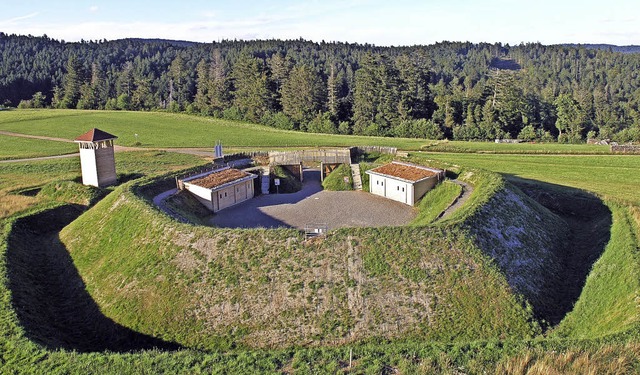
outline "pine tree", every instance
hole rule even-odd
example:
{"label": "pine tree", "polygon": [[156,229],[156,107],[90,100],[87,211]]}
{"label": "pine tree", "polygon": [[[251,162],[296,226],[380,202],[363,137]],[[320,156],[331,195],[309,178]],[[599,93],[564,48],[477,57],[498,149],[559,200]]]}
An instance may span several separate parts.
{"label": "pine tree", "polygon": [[292,69],[288,78],[282,88],[282,104],[283,112],[302,128],[305,128],[307,123],[316,117],[318,113],[322,111],[324,102],[325,94],[323,83],[315,72],[308,65],[298,65]]}
{"label": "pine tree", "polygon": [[564,142],[569,142],[573,143],[578,142],[582,139],[582,132],[584,128],[585,117],[582,112],[578,104],[572,96],[568,94],[561,94],[554,102],[557,113],[556,127],[559,132],[558,140]]}
{"label": "pine tree", "polygon": [[132,109],[137,110],[144,110],[149,109],[153,107],[153,98],[151,86],[151,79],[143,77],[138,77],[140,78],[135,78],[134,83],[135,88],[132,93],[130,105]]}
{"label": "pine tree", "polygon": [[188,77],[189,73],[187,69],[185,61],[180,53],[178,53],[171,63],[168,73],[171,80],[170,83],[170,107],[173,107],[173,100],[177,103],[178,108],[184,108],[184,107],[190,99],[189,96]]}
{"label": "pine tree", "polygon": [[210,94],[209,96],[210,79],[209,74],[210,68],[205,60],[202,58],[196,67],[196,94],[194,98],[194,103],[196,110],[204,114],[210,114],[211,109],[210,106]]}
{"label": "pine tree", "polygon": [[67,72],[63,80],[62,89],[63,95],[60,103],[60,107],[65,108],[76,108],[81,95],[81,89],[83,82],[83,76],[82,67],[77,57],[72,54],[69,58],[66,67]]}
{"label": "pine tree", "polygon": [[228,108],[230,104],[230,94],[231,90],[229,81],[220,49],[215,49],[212,53],[211,62],[208,77],[209,75],[208,97],[210,109],[215,113],[217,112],[221,112]]}
{"label": "pine tree", "polygon": [[366,129],[372,125],[375,121],[378,98],[376,93],[380,85],[376,71],[376,61],[372,55],[368,54],[363,60],[360,67],[355,73],[354,99],[353,108],[353,120],[354,124],[352,133],[360,135],[365,134]]}
{"label": "pine tree", "polygon": [[336,121],[339,117],[339,102],[338,93],[339,95],[338,80],[335,70],[335,66],[332,64],[330,69],[330,73],[327,80],[327,110],[332,118]]}
{"label": "pine tree", "polygon": [[270,108],[270,94],[267,87],[267,75],[264,66],[263,61],[253,57],[245,53],[239,57],[233,67],[232,75],[234,88],[234,94],[233,103],[247,121],[259,121],[262,117]]}
{"label": "pine tree", "polygon": [[276,53],[269,59],[268,64],[271,74],[271,81],[273,85],[275,110],[280,110],[282,107],[281,99],[282,95],[282,90],[290,74],[293,64],[290,57],[286,56],[286,57],[281,53]]}

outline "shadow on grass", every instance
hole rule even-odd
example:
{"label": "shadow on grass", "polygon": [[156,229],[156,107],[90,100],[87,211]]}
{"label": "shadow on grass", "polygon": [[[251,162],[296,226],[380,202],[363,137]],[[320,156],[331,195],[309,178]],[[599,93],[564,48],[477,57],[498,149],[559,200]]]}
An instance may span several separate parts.
{"label": "shadow on grass", "polygon": [[37,196],[40,191],[41,191],[41,187],[35,187],[33,188],[28,188],[23,190],[15,191],[15,193],[24,196],[33,197]]}
{"label": "shadow on grass", "polygon": [[547,303],[543,306],[534,306],[535,314],[552,325],[557,324],[570,312],[580,296],[588,275],[593,265],[603,253],[610,238],[610,231],[612,223],[612,214],[608,207],[596,196],[583,190],[531,180],[508,175],[506,177],[526,194],[560,217],[566,222],[570,232],[568,240],[560,247],[560,251],[556,254],[561,262],[561,273],[554,279],[549,279],[544,287]]}
{"label": "shadow on grass", "polygon": [[66,205],[23,218],[18,220],[8,238],[7,265],[13,306],[28,338],[50,349],[56,350],[63,349],[84,352],[104,351],[123,352],[154,348],[171,350],[179,349],[179,345],[136,332],[118,324],[102,314],[98,306],[89,295],[68,251],[58,238],[59,231],[79,216],[86,207],[78,205]]}

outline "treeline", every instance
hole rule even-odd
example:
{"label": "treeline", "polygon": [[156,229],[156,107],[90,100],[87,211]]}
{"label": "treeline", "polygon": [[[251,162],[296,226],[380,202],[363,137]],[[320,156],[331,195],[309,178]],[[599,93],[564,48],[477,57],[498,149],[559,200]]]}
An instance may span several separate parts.
{"label": "treeline", "polygon": [[0,103],[27,108],[52,107],[59,108],[181,111],[230,119],[252,121],[279,128],[314,132],[466,140],[489,140],[497,138],[519,138],[525,140],[580,142],[588,138],[612,139],[620,142],[640,141],[640,54],[625,54],[604,49],[589,49],[579,46],[546,46],[539,44],[502,45],[445,42],[427,46],[381,47],[365,44],[312,42],[303,40],[225,41],[208,44],[134,39],[67,43],[45,37],[19,36],[0,33]]}

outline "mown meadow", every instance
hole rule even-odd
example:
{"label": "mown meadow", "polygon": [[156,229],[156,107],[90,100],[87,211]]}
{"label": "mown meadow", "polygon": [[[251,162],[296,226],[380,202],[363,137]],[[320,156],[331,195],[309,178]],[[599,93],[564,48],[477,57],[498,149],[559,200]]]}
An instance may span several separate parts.
{"label": "mown meadow", "polygon": [[416,139],[348,136],[343,135],[315,134],[281,130],[265,126],[241,122],[162,112],[91,111],[59,110],[14,110],[0,112],[0,130],[33,135],[72,139],[95,127],[115,135],[119,137],[115,144],[126,146],[161,147],[213,147],[219,139],[225,147],[318,147],[372,145],[391,146],[417,150],[424,144],[424,140]]}
{"label": "mown meadow", "polygon": [[[355,136],[287,131],[250,123],[163,112],[92,111],[60,110],[14,110],[0,112],[0,130],[32,135],[56,137],[70,140],[92,128],[96,127],[118,136],[116,144],[124,146],[135,146],[161,148],[200,147],[212,147],[219,139],[225,147],[280,149],[288,147],[341,147],[369,145],[396,147],[403,150],[422,150],[432,152],[516,154],[610,154],[608,146],[583,145],[569,145],[553,143],[498,144],[490,142],[432,141],[421,139]],[[65,153],[57,149],[49,149],[50,154]],[[18,153],[21,147],[14,147]]]}
{"label": "mown meadow", "polygon": [[69,154],[78,152],[78,146],[74,143],[70,143],[16,137],[0,135],[0,160],[14,159],[31,158],[44,156]]}
{"label": "mown meadow", "polygon": [[619,199],[635,205],[640,205],[640,195],[637,190],[640,185],[640,155],[542,155],[496,155],[453,153],[412,153],[413,156],[428,160],[435,159],[455,164],[484,169],[503,174],[508,178],[525,179],[572,187],[595,193],[606,199]]}
{"label": "mown meadow", "polygon": [[[44,255],[19,233],[35,233],[25,222],[70,203],[82,206],[95,200],[96,191],[78,186],[79,162],[75,158],[0,165],[0,299],[0,365],[7,373],[140,373],[144,372],[185,373],[383,373],[396,370],[402,373],[575,373],[640,373],[640,329],[638,317],[640,218],[640,203],[634,189],[638,186],[640,157],[601,155],[486,155],[475,153],[412,153],[413,161],[446,165],[476,186],[485,185],[484,194],[474,195],[460,211],[428,231],[448,236],[441,227],[460,222],[487,203],[488,196],[502,187],[498,180],[485,179],[473,167],[499,172],[515,183],[546,183],[592,191],[605,200],[613,218],[609,242],[590,273],[572,312],[557,326],[542,334],[537,327],[524,324],[528,312],[512,302],[513,294],[503,294],[504,276],[483,254],[475,253],[460,233],[448,239],[447,245],[462,249],[468,266],[455,271],[455,262],[444,266],[447,283],[455,293],[440,306],[438,322],[448,322],[427,340],[419,334],[400,337],[380,335],[366,340],[314,346],[301,345],[256,349],[238,340],[256,327],[241,324],[239,332],[230,330],[211,346],[190,338],[190,333],[170,318],[171,311],[161,311],[148,323],[137,314],[147,308],[134,297],[130,305],[105,305],[120,316],[116,320],[165,339],[210,350],[194,350],[179,346],[164,350],[104,351],[51,350],[33,337],[29,327],[24,327],[13,306],[13,290],[8,287],[16,272],[32,273],[29,262],[15,263],[17,252],[27,257]],[[132,254],[131,248],[155,246],[149,241],[135,242],[142,232],[166,236],[162,229],[178,228],[199,234],[187,242],[191,256],[201,263],[197,249],[212,230],[176,223],[154,210],[134,187],[138,178],[155,176],[203,164],[202,158],[158,151],[117,153],[118,171],[123,180],[137,180],[107,192],[100,211],[115,210],[112,218],[124,230],[100,237],[96,230],[80,240],[90,247],[93,236],[123,256],[112,267],[125,267],[117,272],[133,276],[127,284],[107,274],[96,274],[84,281],[95,299],[110,298],[92,287],[97,282],[134,296],[152,285],[143,280],[150,275],[161,286],[169,287],[168,280],[162,278],[162,267],[188,267],[178,281],[185,284],[202,277],[187,262],[163,264],[148,255]],[[420,233],[419,229],[379,230],[379,236],[361,238],[355,246],[361,253],[364,269],[393,291],[395,283],[434,281],[421,278],[419,257],[432,252],[404,240],[399,232]],[[207,263],[205,280],[228,289],[240,284],[254,291],[266,286],[273,275],[267,268],[283,254],[247,251],[244,245],[254,240],[236,232],[230,244],[237,254]],[[297,293],[312,305],[322,295],[339,300],[355,287],[351,277],[333,279],[323,285],[314,283],[292,262],[293,274],[303,285],[286,293]],[[493,314],[486,315],[486,298],[494,295],[506,299],[490,306],[500,307],[504,325],[518,322],[511,335],[503,336],[491,328]],[[348,314],[320,319],[319,329],[338,334],[354,324]],[[308,250],[321,251],[322,243],[303,247],[291,240],[288,249],[291,259],[305,259],[311,266],[323,260],[301,255]],[[64,242],[72,249],[75,236],[99,213],[88,211],[67,233]],[[104,272],[95,261],[105,261],[104,254],[94,252],[82,257],[80,266]],[[348,247],[354,234],[343,230],[330,239],[331,244]],[[63,119],[54,121],[72,138],[84,131],[80,123],[69,127]],[[445,202],[458,192],[448,186],[437,191],[434,201]],[[0,129],[26,132],[14,123],[2,122],[7,112],[0,114]],[[315,135],[302,134],[298,146],[316,146]],[[169,319],[175,333],[154,331],[154,326]],[[42,122],[35,131],[43,135],[62,136]],[[175,128],[170,125],[155,138],[160,146]],[[166,246],[161,255],[184,254],[175,245]],[[493,282],[490,288],[473,287],[474,279]],[[177,293],[170,307],[184,302],[184,296]],[[406,149],[416,150],[428,142],[423,140]],[[204,143],[189,144],[190,136],[181,140],[186,148]],[[278,233],[266,234],[270,241],[278,241]],[[210,247],[226,246],[219,237]],[[366,137],[361,144],[381,144]],[[166,114],[174,122],[186,117]],[[385,238],[395,244],[389,252]],[[582,153],[567,146],[568,154]],[[107,225],[107,217],[93,224]],[[39,118],[48,111],[33,111]],[[67,117],[50,110],[52,117]],[[285,229],[284,237],[297,237]],[[212,328],[195,325],[199,331]],[[554,145],[558,154],[564,146]],[[281,319],[295,319],[286,313]],[[424,220],[433,221],[431,213]],[[265,319],[262,324],[276,324]],[[447,315],[456,310],[460,315]]]}

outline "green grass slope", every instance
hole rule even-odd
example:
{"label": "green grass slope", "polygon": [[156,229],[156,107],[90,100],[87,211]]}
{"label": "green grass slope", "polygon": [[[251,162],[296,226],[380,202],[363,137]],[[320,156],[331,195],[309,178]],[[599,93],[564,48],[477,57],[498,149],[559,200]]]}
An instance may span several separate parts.
{"label": "green grass slope", "polygon": [[563,251],[569,234],[566,223],[558,216],[532,199],[499,175],[482,170],[466,168],[431,160],[423,160],[424,163],[447,170],[461,180],[474,186],[474,190],[464,205],[439,224],[458,226],[468,231],[475,244],[493,261],[504,274],[510,286],[534,306],[538,317],[544,317],[554,306],[549,306],[549,283],[559,277],[562,266],[558,254]]}
{"label": "green grass slope", "polygon": [[602,255],[593,266],[588,276],[580,297],[572,310],[553,333],[554,336],[561,337],[593,338],[626,331],[640,327],[640,224],[640,216],[636,216],[640,210],[624,206],[617,203],[610,203],[609,206],[613,214],[613,224],[611,228],[611,237]]}
{"label": "green grass slope", "polygon": [[376,338],[457,341],[463,340],[531,337],[538,332],[537,325],[531,323],[531,314],[511,291],[503,276],[460,230],[435,228],[392,228],[339,230],[323,240],[307,242],[295,230],[216,230],[177,223],[160,214],[126,187],[118,189],[63,230],[60,235],[61,241],[68,250],[91,295],[105,315],[119,324],[141,333],[194,348],[271,347],[334,345]]}
{"label": "green grass slope", "polygon": [[423,226],[433,223],[462,193],[462,187],[448,180],[446,180],[427,193],[420,201],[417,206],[418,210],[418,214],[411,223],[412,226]]}
{"label": "green grass slope", "polygon": [[353,183],[352,172],[350,166],[346,164],[341,164],[324,178],[322,185],[325,190],[340,191],[344,191],[353,190]]}
{"label": "green grass slope", "polygon": [[0,130],[35,135],[42,135],[68,139],[72,139],[94,127],[102,129],[119,137],[115,144],[133,147],[137,140],[144,147],[212,147],[218,139],[227,147],[241,146],[262,147],[297,147],[374,145],[399,147],[405,149],[420,149],[425,140],[376,137],[365,137],[323,134],[312,134],[301,132],[281,130],[265,126],[247,123],[180,114],[152,112],[100,111],[74,110],[14,110],[0,113]]}
{"label": "green grass slope", "polygon": [[558,254],[564,249],[569,233],[566,225],[562,219],[530,198],[513,185],[506,183],[475,214],[465,221],[464,226],[470,230],[478,244],[496,263],[505,275],[511,286],[518,292],[524,295],[538,310],[543,311],[554,308],[548,305],[548,292],[544,287],[551,281],[561,276],[561,266]]}

